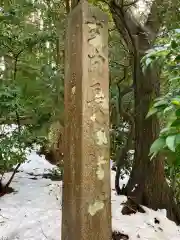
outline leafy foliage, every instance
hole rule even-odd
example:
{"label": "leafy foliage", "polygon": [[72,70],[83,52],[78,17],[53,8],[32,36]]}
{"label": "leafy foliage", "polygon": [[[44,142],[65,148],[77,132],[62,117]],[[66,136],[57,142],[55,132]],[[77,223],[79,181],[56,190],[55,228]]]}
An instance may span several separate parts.
{"label": "leafy foliage", "polygon": [[2,174],[6,171],[10,170],[13,166],[25,160],[25,149],[32,147],[34,143],[43,144],[47,139],[48,132],[53,122],[61,118],[63,107],[63,84],[64,80],[63,63],[61,59],[63,55],[64,19],[65,21],[64,8],[63,3],[58,3],[52,0],[50,5],[49,1],[34,1],[17,0],[13,1],[2,1],[0,11],[0,104],[0,126],[15,124],[18,126],[10,135],[4,134],[1,130],[0,150],[1,148],[0,171]]}
{"label": "leafy foliage", "polygon": [[160,131],[159,138],[155,140],[151,147],[150,151],[150,155],[153,157],[160,152],[165,154],[166,158],[167,166],[166,170],[172,181],[174,186],[175,180],[178,174],[180,166],[180,30],[177,29],[170,32],[167,41],[169,42],[162,47],[154,49],[145,56],[142,60],[144,67],[150,67],[155,64],[159,66],[161,70],[163,77],[165,76],[168,82],[168,86],[167,93],[154,101],[146,117],[150,117],[156,113],[162,121],[163,118],[165,122],[165,127]]}
{"label": "leafy foliage", "polygon": [[25,151],[24,136],[23,131],[19,132],[19,130],[17,126],[11,126],[11,129],[8,129],[7,126],[1,126],[1,130],[0,149],[0,174],[1,176],[6,172],[12,169],[14,165],[24,161],[25,159]]}

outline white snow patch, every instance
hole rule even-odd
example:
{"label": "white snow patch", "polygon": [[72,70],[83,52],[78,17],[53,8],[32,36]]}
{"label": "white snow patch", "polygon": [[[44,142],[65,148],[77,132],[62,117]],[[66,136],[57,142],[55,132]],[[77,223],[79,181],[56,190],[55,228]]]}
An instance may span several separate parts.
{"label": "white snow patch", "polygon": [[[4,239],[13,240],[17,239],[22,240],[60,240],[61,228],[61,207],[62,185],[61,181],[54,182],[48,179],[43,179],[42,176],[38,176],[36,181],[31,178],[34,177],[27,174],[32,172],[40,174],[47,170],[51,170],[54,166],[48,163],[45,159],[38,156],[32,152],[28,157],[28,161],[20,167],[20,171],[15,177],[11,185],[17,192],[10,194],[8,194],[0,198],[0,238],[3,237]],[[126,202],[126,196],[117,196],[112,189],[112,224],[113,230],[116,230],[128,235],[130,240],[180,240],[180,228],[173,222],[167,219],[165,210],[154,211],[144,207],[146,214],[139,213],[133,214],[130,216],[125,216],[121,214],[122,205],[121,204]],[[114,188],[114,182],[115,172],[111,171],[111,184],[113,190]],[[128,178],[120,181],[121,186],[126,183]],[[10,173],[6,173],[6,178],[10,176]],[[158,222],[160,223],[155,223],[155,217]]]}
{"label": "white snow patch", "polygon": [[[154,211],[150,209],[143,206],[143,207],[146,212],[146,213],[138,213],[130,215],[122,215],[121,212],[123,205],[120,204],[126,202],[126,197],[124,196],[116,196],[113,192],[112,195],[112,226],[114,231],[118,231],[124,234],[128,235],[130,240],[137,240],[141,239],[146,240],[176,240],[180,239],[180,228],[173,222],[167,219],[163,212],[159,211]],[[155,220],[159,222],[160,223],[155,223]]]}
{"label": "white snow patch", "polygon": [[27,160],[24,164],[20,165],[22,166],[18,169],[27,173],[31,173],[33,172],[35,174],[43,174],[43,173],[53,169],[56,168],[55,166],[51,164],[46,160],[44,156],[40,156],[36,154],[37,153],[33,151],[28,155],[27,156]]}

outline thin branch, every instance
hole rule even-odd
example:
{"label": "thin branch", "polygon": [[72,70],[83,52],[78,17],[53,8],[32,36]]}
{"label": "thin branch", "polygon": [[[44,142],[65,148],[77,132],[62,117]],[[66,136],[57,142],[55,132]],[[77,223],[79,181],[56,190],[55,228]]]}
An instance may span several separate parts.
{"label": "thin branch", "polygon": [[[5,124],[10,125],[16,122],[16,116],[12,116],[12,117],[8,119],[4,118],[0,118],[0,125]],[[30,124],[33,122],[33,117],[31,116],[19,116],[20,121],[23,122],[23,125]]]}
{"label": "thin branch", "polygon": [[[133,18],[128,12],[124,12],[123,8],[121,6],[117,5],[115,1],[113,0],[112,0],[109,6],[110,6],[111,12],[114,13],[117,18],[118,16],[118,19],[114,18],[114,20],[119,31],[122,36],[123,36],[124,40],[132,53],[133,54],[136,49],[134,42],[133,35],[137,35],[140,30],[141,32],[141,28],[139,24]],[[120,26],[119,24],[120,22]]]}
{"label": "thin branch", "polygon": [[113,60],[111,60],[112,63],[116,63],[115,64],[120,66],[124,68],[126,68],[130,67],[123,64]]}
{"label": "thin branch", "polygon": [[3,173],[1,173],[0,183],[1,183],[5,173],[4,171]]}
{"label": "thin branch", "polygon": [[4,189],[7,189],[11,183],[14,177],[17,172],[17,171],[21,165],[21,163],[19,163],[19,165],[18,163],[16,167],[13,172],[13,173],[8,181],[5,186]]}
{"label": "thin branch", "polygon": [[118,88],[120,84],[126,79],[127,73],[127,68],[126,67],[122,70],[124,70],[124,74],[122,78],[117,82]]}
{"label": "thin branch", "polygon": [[[14,177],[17,172],[17,171],[21,165],[21,163],[18,163],[15,169],[14,169],[13,173],[10,178],[8,182],[6,183],[5,188],[6,190],[8,188],[12,181]],[[16,110],[16,116],[18,128],[18,132],[20,135],[21,129],[20,120],[18,112]],[[19,138],[19,143],[20,149],[21,151],[21,147],[20,140]]]}
{"label": "thin branch", "polygon": [[[23,49],[21,50],[17,53],[15,57],[14,70],[13,80],[15,81],[16,80],[17,70],[17,66],[18,58],[23,51]],[[11,183],[14,177],[17,172],[17,171],[21,165],[21,163],[18,163],[13,172],[13,173],[10,178],[6,184],[4,188],[7,189]],[[18,130],[19,136],[21,131],[20,117],[16,108],[15,112],[16,116],[16,121],[18,126]],[[20,137],[19,139],[19,143],[20,151],[22,152],[21,148]]]}
{"label": "thin branch", "polygon": [[48,238],[46,234],[44,232],[41,226],[42,235],[43,234],[46,239],[48,239],[55,240],[52,238]]}
{"label": "thin branch", "polygon": [[9,49],[9,50],[13,55],[13,50],[7,45],[3,42],[1,44],[5,47]]}
{"label": "thin branch", "polygon": [[9,219],[10,218],[4,217],[1,213],[0,216],[5,219]]}
{"label": "thin branch", "polygon": [[43,235],[47,240],[48,238],[44,232],[41,226],[41,230]]}

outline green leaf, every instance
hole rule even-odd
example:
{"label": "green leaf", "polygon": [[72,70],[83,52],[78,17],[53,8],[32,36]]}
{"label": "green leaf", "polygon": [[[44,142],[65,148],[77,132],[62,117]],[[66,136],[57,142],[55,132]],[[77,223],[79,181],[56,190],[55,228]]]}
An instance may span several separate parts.
{"label": "green leaf", "polygon": [[162,100],[157,102],[154,104],[154,107],[158,107],[163,105],[167,105],[168,103],[168,101],[166,100]]}
{"label": "green leaf", "polygon": [[173,98],[171,101],[171,103],[177,106],[180,106],[180,98]]}
{"label": "green leaf", "polygon": [[174,40],[172,40],[171,45],[172,48],[174,49],[178,47],[178,43]]}
{"label": "green leaf", "polygon": [[168,115],[167,116],[167,127],[171,127],[171,125],[177,118],[177,116],[176,116],[174,111],[172,112]]}
{"label": "green leaf", "polygon": [[178,125],[180,129],[180,119],[176,119],[176,120],[172,122],[171,126],[174,127],[178,127]]}
{"label": "green leaf", "polygon": [[151,58],[147,58],[145,62],[147,68],[152,62],[152,59]]}
{"label": "green leaf", "polygon": [[177,109],[176,112],[176,116],[179,117],[180,117],[180,109]]}
{"label": "green leaf", "polygon": [[175,152],[175,148],[176,146],[175,142],[176,138],[176,135],[170,135],[172,136],[168,136],[166,139],[166,144],[171,151]]}
{"label": "green leaf", "polygon": [[158,111],[158,109],[153,107],[151,108],[150,109],[147,115],[146,114],[146,118],[147,118],[157,113]]}
{"label": "green leaf", "polygon": [[174,60],[179,62],[180,60],[180,55],[179,55],[175,58],[176,59]]}
{"label": "green leaf", "polygon": [[180,76],[172,78],[168,81],[172,82],[177,81],[177,82],[180,81]]}
{"label": "green leaf", "polygon": [[161,137],[163,135],[164,136],[168,136],[170,131],[170,128],[169,127],[165,127],[167,128],[163,128],[160,132]]}
{"label": "green leaf", "polygon": [[164,114],[166,114],[168,112],[173,110],[174,108],[175,107],[171,105],[171,106],[166,107],[164,110]]}
{"label": "green leaf", "polygon": [[164,138],[166,135],[166,137],[170,135],[173,135],[178,134],[178,129],[175,127],[165,127],[167,128],[163,128],[160,132],[161,137],[163,134]]}
{"label": "green leaf", "polygon": [[167,127],[165,128],[163,128],[160,132],[160,133],[164,133],[169,131],[169,128]]}
{"label": "green leaf", "polygon": [[149,155],[154,154],[156,154],[166,146],[166,142],[165,138],[159,137],[161,138],[156,139],[151,146]]}
{"label": "green leaf", "polygon": [[176,147],[179,145],[180,145],[180,133],[176,135],[175,143]]}

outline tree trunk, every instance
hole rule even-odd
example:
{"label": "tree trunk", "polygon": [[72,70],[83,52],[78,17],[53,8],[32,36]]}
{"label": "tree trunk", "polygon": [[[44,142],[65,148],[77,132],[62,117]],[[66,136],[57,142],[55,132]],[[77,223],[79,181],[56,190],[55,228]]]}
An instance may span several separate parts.
{"label": "tree trunk", "polygon": [[[175,205],[172,192],[167,183],[165,175],[164,166],[164,161],[163,157],[159,155],[154,159],[150,160],[148,155],[152,142],[158,137],[159,131],[159,123],[156,117],[154,116],[147,119],[146,118],[151,102],[153,98],[158,96],[160,90],[159,77],[156,68],[150,67],[144,74],[141,69],[140,62],[141,56],[137,54],[135,58],[134,71],[135,100],[135,148],[134,163],[130,177],[127,187],[127,195],[139,204],[141,204],[154,209],[166,209],[168,217],[178,223],[180,223],[180,216]],[[123,210],[124,214],[128,209],[127,205]],[[139,49],[138,45],[136,49]],[[142,46],[142,43],[139,44]]]}
{"label": "tree trunk", "polygon": [[149,153],[150,147],[154,140],[158,137],[159,131],[159,124],[157,118],[153,116],[147,119],[146,118],[152,100],[159,95],[160,86],[159,75],[156,67],[151,67],[144,73],[143,73],[140,61],[145,52],[151,48],[162,23],[162,19],[159,16],[159,6],[161,6],[163,1],[157,0],[153,2],[150,13],[143,27],[128,11],[125,6],[116,3],[116,1],[112,0],[110,7],[115,23],[130,52],[132,52],[134,61],[133,72],[133,80],[135,100],[135,114],[134,118],[135,126],[135,151],[133,167],[127,187],[127,194],[129,199],[122,211],[123,214],[134,213],[134,209],[130,211],[135,205],[130,203],[135,202],[147,206],[154,209],[166,209],[168,217],[178,223],[180,223],[180,214],[174,201],[172,192],[167,183],[164,170],[164,160],[160,155],[151,161],[149,158]]}
{"label": "tree trunk", "polygon": [[127,159],[127,155],[133,140],[134,133],[133,132],[134,125],[132,122],[131,129],[128,131],[130,131],[128,135],[128,138],[124,144],[124,147],[122,149],[116,165],[116,169],[115,184],[115,188],[117,195],[126,194],[126,188],[122,187],[124,188],[120,189],[119,181],[120,177],[121,171],[125,165],[128,160]]}

